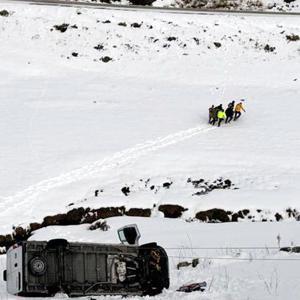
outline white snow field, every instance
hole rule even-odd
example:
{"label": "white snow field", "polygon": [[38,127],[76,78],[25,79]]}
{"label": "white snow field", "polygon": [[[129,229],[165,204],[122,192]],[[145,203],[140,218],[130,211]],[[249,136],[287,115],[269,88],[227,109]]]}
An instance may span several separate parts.
{"label": "white snow field", "polygon": [[[287,208],[299,210],[300,142],[298,119],[300,107],[300,42],[286,39],[300,34],[299,17],[261,16],[191,15],[150,12],[113,11],[32,5],[0,1],[0,11],[7,9],[10,16],[0,16],[0,140],[0,234],[10,233],[13,225],[26,227],[30,222],[41,222],[46,215],[65,212],[74,207],[101,207],[125,205],[126,207],[149,208],[163,204],[179,204],[188,209],[180,220],[165,220],[155,209],[150,219],[124,217],[107,219],[111,229],[107,233],[86,231],[87,225],[45,228],[36,232],[30,239],[48,239],[61,236],[74,240],[117,242],[115,229],[120,225],[134,222],[139,224],[145,240],[157,241],[164,246],[190,249],[167,251],[172,256],[212,257],[201,260],[200,267],[175,271],[175,265],[181,258],[171,258],[171,289],[154,299],[230,299],[235,300],[298,299],[300,294],[299,259],[297,255],[278,253],[276,235],[281,235],[283,245],[299,244],[299,224],[295,221],[220,224],[188,223],[184,219],[193,218],[198,211],[214,208],[229,210],[249,209],[261,219],[257,209],[262,209],[272,221],[277,211],[285,217]],[[207,121],[209,106],[245,98],[246,113],[237,121],[219,128],[210,126]],[[193,196],[195,189],[187,182],[188,178],[212,181],[221,177],[230,179],[238,189],[217,190],[203,196]],[[181,283],[206,280],[210,285],[208,292],[185,295],[174,292]],[[212,252],[193,252],[192,247],[223,247]],[[4,282],[0,280],[0,299],[15,299],[6,293]],[[229,247],[264,247],[259,250],[234,250]],[[54,25],[70,24],[65,32],[54,29]],[[131,191],[127,197],[120,191],[123,186],[129,186]],[[165,181],[173,182],[169,189],[161,188]],[[230,256],[247,260],[213,259]],[[4,269],[5,257],[0,256],[0,267]],[[99,197],[94,196],[96,189],[103,190]],[[106,63],[101,60],[106,56],[113,59]],[[252,257],[274,259],[255,261]],[[149,188],[150,184],[158,187],[153,190]],[[145,187],[145,181],[150,178],[149,185]],[[104,299],[121,299],[117,297],[108,297]]]}

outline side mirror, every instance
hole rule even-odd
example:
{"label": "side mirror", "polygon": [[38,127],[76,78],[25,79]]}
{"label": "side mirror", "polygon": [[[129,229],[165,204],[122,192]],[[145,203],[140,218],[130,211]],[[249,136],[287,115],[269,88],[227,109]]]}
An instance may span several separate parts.
{"label": "side mirror", "polygon": [[136,224],[131,224],[118,229],[118,235],[120,240],[122,244],[133,245],[138,245],[139,240],[141,236],[137,226]]}

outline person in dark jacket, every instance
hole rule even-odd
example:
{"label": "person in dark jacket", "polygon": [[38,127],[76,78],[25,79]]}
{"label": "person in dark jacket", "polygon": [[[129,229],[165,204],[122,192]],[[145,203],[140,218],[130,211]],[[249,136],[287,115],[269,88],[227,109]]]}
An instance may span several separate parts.
{"label": "person in dark jacket", "polygon": [[215,124],[218,120],[218,112],[223,109],[222,104],[220,104],[220,105],[214,108],[213,113],[213,119],[211,124],[214,125],[215,125]]}
{"label": "person in dark jacket", "polygon": [[209,109],[209,124],[212,124],[214,119],[214,110],[215,108],[213,104]]}
{"label": "person in dark jacket", "polygon": [[225,123],[230,123],[233,118],[234,114],[234,101],[229,103],[227,108],[225,112],[226,114],[226,118]]}

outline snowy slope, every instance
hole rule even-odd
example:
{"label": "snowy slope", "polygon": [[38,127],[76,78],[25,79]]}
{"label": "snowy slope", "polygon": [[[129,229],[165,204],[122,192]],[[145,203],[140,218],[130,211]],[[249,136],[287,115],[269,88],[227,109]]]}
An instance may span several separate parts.
{"label": "snowy slope", "polygon": [[[125,204],[132,207],[150,207],[154,204],[167,203],[178,203],[190,208],[191,217],[197,210],[215,207],[232,208],[261,208],[281,211],[289,207],[297,208],[299,172],[299,134],[297,126],[297,115],[299,92],[299,42],[287,42],[286,35],[300,33],[297,18],[209,15],[192,16],[152,13],[119,12],[32,6],[6,3],[1,6],[13,12],[10,16],[0,18],[3,41],[0,49],[2,58],[0,67],[2,88],[1,101],[1,146],[1,231],[10,231],[11,226],[40,220],[47,214],[62,212],[68,204],[99,207]],[[238,122],[219,128],[207,125],[207,108],[212,104],[226,103],[246,97],[246,113]],[[232,180],[239,190],[215,191],[204,197],[195,197],[187,182],[187,178],[213,180],[222,176]],[[139,179],[149,179],[158,185],[170,179],[175,184],[168,190],[161,190],[156,194],[139,186]],[[129,197],[125,197],[120,190],[125,184],[134,186]],[[71,24],[63,34],[52,27],[64,23]],[[105,190],[99,199],[93,197],[95,189]],[[104,63],[98,59],[105,56],[113,57],[111,62]],[[267,53],[264,48],[267,44],[277,49]],[[130,27],[135,22],[142,24],[140,28]],[[103,43],[104,50],[93,49]],[[217,48],[213,42],[221,42],[221,47]],[[128,27],[117,25],[124,21]],[[171,36],[178,40],[167,41]],[[78,53],[78,57],[72,56],[72,52]]]}

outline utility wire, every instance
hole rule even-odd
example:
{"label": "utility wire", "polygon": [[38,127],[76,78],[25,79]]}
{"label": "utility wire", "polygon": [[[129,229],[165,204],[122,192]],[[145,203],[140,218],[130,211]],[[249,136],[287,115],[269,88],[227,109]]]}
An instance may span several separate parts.
{"label": "utility wire", "polygon": [[230,260],[249,261],[300,261],[300,257],[299,259],[295,258],[296,259],[290,258],[285,258],[287,259],[281,258],[254,258],[250,257],[248,258],[230,257],[211,257],[187,256],[181,255],[183,256],[167,256],[170,258],[181,258],[198,259],[202,259],[221,260]]}

